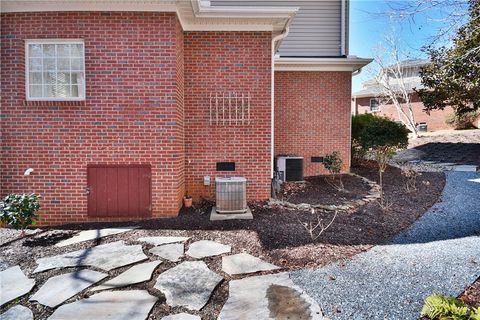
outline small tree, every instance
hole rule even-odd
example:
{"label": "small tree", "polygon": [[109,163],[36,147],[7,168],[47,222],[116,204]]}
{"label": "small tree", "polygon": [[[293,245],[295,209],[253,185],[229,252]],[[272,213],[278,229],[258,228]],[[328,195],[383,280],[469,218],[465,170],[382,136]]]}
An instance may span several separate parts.
{"label": "small tree", "polygon": [[[338,152],[336,151],[330,154],[329,154],[324,157],[323,163],[325,167],[330,173],[332,175],[333,185],[336,189],[341,190],[345,189],[344,188],[344,187],[340,173],[342,168],[343,162],[340,157]],[[335,182],[338,175],[338,186]]]}
{"label": "small tree", "polygon": [[18,230],[21,230],[23,236],[25,233],[25,228],[35,223],[38,218],[37,211],[39,210],[40,206],[39,200],[41,196],[31,193],[33,194],[11,194],[5,197],[0,203],[0,221]]}
{"label": "small tree", "polygon": [[361,136],[362,147],[372,153],[379,167],[379,180],[381,201],[382,205],[384,201],[383,192],[383,174],[389,161],[398,150],[401,149],[406,148],[408,144],[408,130],[404,125],[382,117],[375,117],[375,120],[368,123],[362,131]]}

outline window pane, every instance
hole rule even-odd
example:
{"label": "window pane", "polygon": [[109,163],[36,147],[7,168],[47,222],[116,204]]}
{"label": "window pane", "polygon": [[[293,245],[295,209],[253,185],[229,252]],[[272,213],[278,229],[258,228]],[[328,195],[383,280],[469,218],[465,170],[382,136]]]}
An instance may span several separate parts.
{"label": "window pane", "polygon": [[71,83],[70,80],[71,78],[70,73],[66,72],[60,72],[56,74],[56,78],[58,83],[66,84],[70,84]]}
{"label": "window pane", "polygon": [[29,44],[29,57],[42,57],[42,48],[41,44]]}
{"label": "window pane", "polygon": [[70,44],[61,44],[57,45],[57,56],[60,57],[70,57]]}
{"label": "window pane", "polygon": [[55,57],[55,45],[53,44],[44,44],[43,47],[43,52],[44,56],[49,57]]}
{"label": "window pane", "polygon": [[59,71],[69,71],[70,69],[70,59],[68,58],[58,58],[57,63],[58,64],[57,67]]}
{"label": "window pane", "polygon": [[71,55],[74,57],[84,57],[83,48],[83,44],[73,44],[71,47]]}
{"label": "window pane", "polygon": [[45,72],[44,75],[44,84],[51,85],[55,85],[56,83],[56,73],[52,71],[50,72]]}
{"label": "window pane", "polygon": [[74,97],[79,97],[79,86],[77,85],[72,85],[71,88],[71,96]]}
{"label": "window pane", "polygon": [[71,97],[70,90],[70,85],[68,84],[58,84],[56,88],[56,97],[61,97],[65,98],[67,97]]}
{"label": "window pane", "polygon": [[44,58],[43,61],[43,70],[46,71],[54,71],[56,70],[55,59],[56,58]]}
{"label": "window pane", "polygon": [[42,68],[42,59],[40,58],[32,58],[28,60],[30,61],[29,65],[29,71],[43,71]]}
{"label": "window pane", "polygon": [[83,84],[81,85],[72,85],[71,88],[71,93],[72,97],[84,97],[85,95],[84,87]]}
{"label": "window pane", "polygon": [[79,58],[72,58],[71,63],[71,70],[83,70],[83,59]]}
{"label": "window pane", "polygon": [[30,85],[29,88],[29,97],[42,97],[42,86],[40,85]]}
{"label": "window pane", "polygon": [[55,97],[55,85],[47,85],[43,87],[43,96],[46,97]]}
{"label": "window pane", "polygon": [[74,84],[79,85],[83,85],[83,72],[72,72],[71,75],[71,83]]}
{"label": "window pane", "polygon": [[32,84],[42,84],[42,73],[40,72],[30,72],[29,77],[29,83]]}

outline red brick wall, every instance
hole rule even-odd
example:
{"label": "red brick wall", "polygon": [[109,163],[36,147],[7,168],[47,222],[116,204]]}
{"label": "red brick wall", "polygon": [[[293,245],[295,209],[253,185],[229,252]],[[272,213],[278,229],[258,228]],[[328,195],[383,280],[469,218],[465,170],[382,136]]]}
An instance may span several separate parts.
{"label": "red brick wall", "polygon": [[[87,197],[85,191],[87,183],[87,164],[152,164],[152,210],[155,217],[177,215],[183,188],[183,138],[182,33],[174,13],[119,13],[79,12],[49,13],[7,13],[1,15],[1,74],[2,106],[1,123],[2,147],[0,171],[1,175],[1,194],[26,191],[39,193],[43,196],[41,213],[42,223],[59,223],[87,221]],[[45,103],[25,105],[25,73],[24,40],[38,38],[79,38],[85,41],[86,86],[87,98],[86,103]],[[24,170],[30,167],[36,171],[29,177],[23,177]]]}
{"label": "red brick wall", "polygon": [[[446,124],[445,120],[448,115],[454,111],[450,108],[442,110],[435,110],[430,112],[430,115],[423,111],[423,104],[420,100],[417,94],[412,95],[412,104],[416,123],[426,122],[428,126],[428,131],[433,131],[451,129],[452,127]],[[399,120],[400,119],[395,107],[393,104],[389,104],[380,106],[380,111],[375,114],[385,116],[395,120]],[[370,112],[370,98],[357,98],[356,100],[358,113],[361,114]],[[408,110],[405,106],[404,110],[407,111]]]}
{"label": "red brick wall", "polygon": [[[201,196],[206,197],[214,195],[214,176],[229,176],[234,175],[243,176],[248,179],[247,196],[249,200],[264,199],[270,197],[271,146],[271,34],[267,32],[185,32],[185,130],[186,158],[186,181],[188,192],[197,198]],[[209,123],[209,97],[212,92],[232,92],[251,93],[251,125],[218,125]],[[216,172],[216,162],[232,161],[236,163],[236,172]],[[209,188],[203,185],[203,175],[210,175],[212,184]]]}
{"label": "red brick wall", "polygon": [[344,164],[343,170],[348,172],[350,165],[350,112],[351,72],[283,72],[275,72],[275,156],[284,154],[302,156],[304,157],[304,175],[309,176],[327,173],[322,163],[311,163],[311,156],[324,156],[335,151],[339,152]]}

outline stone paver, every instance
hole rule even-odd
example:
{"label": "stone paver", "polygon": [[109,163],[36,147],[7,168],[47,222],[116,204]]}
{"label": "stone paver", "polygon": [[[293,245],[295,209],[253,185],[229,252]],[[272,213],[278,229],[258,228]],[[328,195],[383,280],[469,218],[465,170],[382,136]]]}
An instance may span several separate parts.
{"label": "stone paver", "polygon": [[85,320],[90,319],[113,320],[145,320],[158,298],[151,295],[146,290],[131,290],[127,291],[107,291],[96,294],[86,299],[79,300],[72,303],[60,306],[48,319],[51,320]]}
{"label": "stone paver", "polygon": [[180,258],[184,256],[184,244],[182,243],[172,243],[174,244],[169,244],[158,246],[155,247],[149,250],[149,252],[162,258],[168,260],[172,262],[178,262]]}
{"label": "stone paver", "polygon": [[0,306],[12,300],[24,295],[29,292],[35,284],[35,280],[27,278],[18,265],[5,270],[0,272]]}
{"label": "stone paver", "polygon": [[234,220],[249,220],[253,219],[253,215],[250,208],[247,207],[247,211],[244,213],[235,213],[223,214],[219,213],[216,211],[216,207],[214,206],[211,211],[210,216],[210,220],[213,221]]}
{"label": "stone paver", "polygon": [[21,305],[16,305],[11,308],[4,313],[0,315],[0,320],[33,320],[33,315],[32,311],[28,308]]}
{"label": "stone paver", "polygon": [[123,266],[145,260],[148,258],[143,252],[141,245],[125,245],[123,241],[118,241],[80,250],[55,256],[36,259],[38,266],[34,271],[35,273],[55,268],[78,266],[93,266],[108,271]]}
{"label": "stone paver", "polygon": [[201,258],[215,256],[231,252],[231,248],[229,245],[225,245],[220,243],[208,240],[201,240],[190,244],[188,251],[187,250],[186,254],[194,258],[201,259]]}
{"label": "stone paver", "polygon": [[98,291],[103,290],[123,287],[139,283],[150,280],[152,276],[152,274],[156,267],[162,263],[162,261],[153,261],[136,265],[130,268],[116,277],[98,286],[91,289],[93,291]]}
{"label": "stone paver", "polygon": [[447,179],[441,200],[431,208],[409,228],[387,243],[355,256],[349,261],[343,264],[338,263],[314,270],[302,270],[290,273],[292,280],[320,303],[327,316],[333,319],[382,319],[402,320],[418,318],[425,298],[434,292],[452,296],[457,296],[480,276],[480,266],[478,259],[480,252],[480,184],[472,181],[480,177],[477,173],[449,171],[446,175]]}
{"label": "stone paver", "polygon": [[180,314],[176,314],[163,317],[161,320],[201,320],[201,318],[199,316],[187,314],[188,313],[178,313]]}
{"label": "stone paver", "polygon": [[129,227],[125,228],[110,228],[102,229],[88,230],[82,231],[78,234],[68,239],[60,241],[55,245],[58,247],[62,247],[86,241],[103,238],[104,237],[117,234],[122,233],[133,230],[135,227]]}
{"label": "stone paver", "polygon": [[109,275],[107,274],[91,270],[80,270],[82,271],[73,272],[52,277],[46,281],[46,282],[30,299],[30,301],[36,301],[43,305],[54,308],[73,296],[79,293],[88,287],[107,277]]}
{"label": "stone paver", "polygon": [[146,242],[148,243],[156,246],[166,244],[179,242],[183,242],[189,239],[189,237],[184,237],[164,236],[154,236],[150,237],[143,237],[138,239],[138,241]]}
{"label": "stone paver", "polygon": [[221,311],[218,319],[225,320],[250,319],[310,319],[315,320],[324,319],[320,308],[316,302],[314,301],[289,279],[289,273],[279,273],[279,274],[249,277],[243,279],[230,281],[229,286],[230,291],[228,299]]}
{"label": "stone paver", "polygon": [[264,261],[258,258],[246,253],[241,253],[234,255],[226,256],[222,257],[222,271],[223,271],[230,275],[242,274],[253,273],[261,271],[266,271],[279,269],[279,267]]}
{"label": "stone paver", "polygon": [[200,310],[208,301],[212,292],[222,279],[222,277],[210,270],[204,262],[200,261],[187,261],[160,274],[154,287],[162,292],[166,297],[167,304],[171,306],[182,306],[192,310]]}

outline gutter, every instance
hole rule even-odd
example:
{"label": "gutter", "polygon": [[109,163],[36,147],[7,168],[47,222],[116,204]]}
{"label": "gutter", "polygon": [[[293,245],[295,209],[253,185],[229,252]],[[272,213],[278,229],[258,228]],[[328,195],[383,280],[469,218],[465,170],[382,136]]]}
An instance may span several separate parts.
{"label": "gutter", "polygon": [[274,122],[275,102],[274,104],[275,94],[275,87],[274,83],[275,77],[275,54],[282,40],[287,37],[290,29],[289,25],[292,19],[291,18],[285,27],[284,31],[278,35],[272,38],[272,42],[271,67],[271,179],[275,178],[274,177]]}

